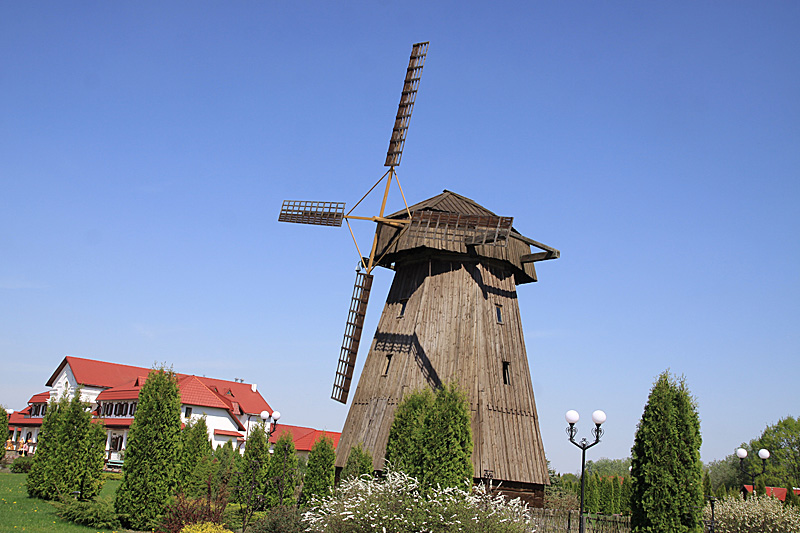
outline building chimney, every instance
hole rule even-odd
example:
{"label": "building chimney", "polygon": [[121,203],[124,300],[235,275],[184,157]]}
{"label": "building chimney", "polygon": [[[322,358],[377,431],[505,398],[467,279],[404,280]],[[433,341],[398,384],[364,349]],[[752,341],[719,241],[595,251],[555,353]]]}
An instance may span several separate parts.
{"label": "building chimney", "polygon": [[253,393],[257,392],[257,385],[258,384],[254,383],[252,384],[251,385],[251,389]]}

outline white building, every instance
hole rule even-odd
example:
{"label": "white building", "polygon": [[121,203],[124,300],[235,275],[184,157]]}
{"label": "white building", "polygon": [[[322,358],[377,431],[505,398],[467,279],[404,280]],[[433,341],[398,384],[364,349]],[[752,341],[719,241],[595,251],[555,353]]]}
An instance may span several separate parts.
{"label": "white building", "polygon": [[[70,356],[66,356],[46,383],[50,390],[32,396],[25,409],[12,413],[9,418],[10,437],[15,445],[27,441],[31,452],[35,452],[35,445],[48,402],[66,393],[70,398],[79,386],[82,400],[89,402],[94,416],[102,420],[107,430],[106,453],[107,460],[118,461],[122,459],[129,431],[136,409],[140,389],[148,377],[149,369]],[[177,377],[181,398],[182,423],[205,416],[212,444],[216,447],[230,441],[241,449],[251,428],[260,420],[260,412],[274,412],[257,390],[257,385],[177,373]]]}

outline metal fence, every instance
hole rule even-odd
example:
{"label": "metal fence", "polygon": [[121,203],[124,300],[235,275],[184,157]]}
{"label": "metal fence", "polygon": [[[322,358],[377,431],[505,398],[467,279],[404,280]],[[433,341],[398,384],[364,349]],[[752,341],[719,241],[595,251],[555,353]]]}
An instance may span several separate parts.
{"label": "metal fence", "polygon": [[[555,510],[534,508],[530,509],[534,530],[538,533],[554,533],[579,532],[579,511]],[[585,533],[631,533],[630,517],[592,515],[586,518]]]}

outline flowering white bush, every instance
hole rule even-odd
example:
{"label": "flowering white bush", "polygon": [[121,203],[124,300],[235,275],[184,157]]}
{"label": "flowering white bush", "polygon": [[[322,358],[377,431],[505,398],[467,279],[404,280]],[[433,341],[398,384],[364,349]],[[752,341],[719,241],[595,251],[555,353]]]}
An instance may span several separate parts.
{"label": "flowering white bush", "polygon": [[[740,495],[719,501],[715,505],[715,533],[781,533],[800,532],[800,510],[783,505],[777,498],[766,496],[756,496],[750,495],[746,500]],[[711,520],[711,506],[707,504],[704,510],[704,520]]]}
{"label": "flowering white bush", "polygon": [[303,514],[303,520],[310,532],[342,533],[360,531],[397,532],[441,532],[448,531],[514,533],[533,532],[527,505],[518,499],[510,501],[501,496],[488,495],[481,485],[469,491],[452,488],[443,489],[439,488],[422,489],[416,479],[400,472],[389,471],[384,479],[377,480],[366,476],[341,482],[335,495],[312,501],[309,510]]}

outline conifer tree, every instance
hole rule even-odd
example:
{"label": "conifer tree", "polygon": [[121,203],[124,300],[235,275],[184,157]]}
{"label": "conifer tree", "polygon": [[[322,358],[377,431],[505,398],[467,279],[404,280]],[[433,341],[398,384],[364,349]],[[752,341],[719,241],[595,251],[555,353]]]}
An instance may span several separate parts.
{"label": "conifer tree", "polygon": [[89,404],[80,400],[80,390],[76,390],[71,400],[64,394],[57,402],[51,401],[42,424],[40,432],[33,466],[27,480],[28,492],[30,496],[49,500],[65,498],[77,492],[81,500],[92,500],[99,492],[102,486],[102,475],[105,434],[102,425],[92,423]]}
{"label": "conifer tree", "polygon": [[257,510],[263,510],[264,506],[263,497],[267,488],[267,468],[270,458],[265,426],[263,422],[258,422],[249,432],[245,446],[245,450],[238,469],[236,498],[239,503],[250,506]]}
{"label": "conifer tree", "polygon": [[421,481],[431,486],[454,487],[464,488],[466,484],[471,487],[473,472],[472,459],[471,459],[473,447],[469,406],[465,393],[455,381],[436,391],[433,406],[424,416],[425,431],[422,451],[424,472]]}
{"label": "conifer tree", "polygon": [[712,495],[711,483],[710,476],[708,470],[706,470],[703,475],[703,497],[706,502]]}
{"label": "conifer tree", "polygon": [[597,513],[599,498],[597,483],[598,478],[596,473],[585,472],[586,478],[584,490],[585,491],[584,500],[584,511],[588,514],[592,514]]}
{"label": "conifer tree", "polygon": [[696,406],[683,379],[674,380],[668,372],[664,372],[657,379],[651,391],[641,419],[638,425],[632,450],[632,469],[633,489],[631,530],[637,533],[678,533],[697,532],[701,530],[701,511],[703,507],[702,468],[699,451],[701,442],[700,424]]}
{"label": "conifer tree", "polygon": [[619,514],[621,511],[620,499],[621,489],[620,483],[622,478],[619,478],[615,476],[610,477],[611,485],[611,508],[607,514]]}
{"label": "conifer tree", "polygon": [[764,480],[763,476],[759,476],[756,480],[756,483],[754,489],[754,494],[761,496],[766,496],[766,484]]}
{"label": "conifer tree", "polygon": [[27,491],[29,496],[33,498],[49,499],[48,495],[56,493],[52,480],[56,479],[52,471],[55,467],[55,456],[58,443],[57,436],[64,418],[60,416],[60,410],[67,404],[62,396],[61,401],[52,398],[49,402],[41,425],[37,441],[37,448],[34,458],[33,464],[26,480]]}
{"label": "conifer tree", "polygon": [[350,449],[346,463],[341,472],[340,479],[344,480],[365,475],[372,475],[374,470],[373,467],[373,460],[368,450],[364,449],[362,443]]}
{"label": "conifer tree", "polygon": [[310,452],[307,467],[307,471],[304,477],[303,487],[301,497],[301,504],[308,503],[314,497],[321,498],[332,493],[334,484],[335,470],[335,453],[333,441],[330,437],[323,435],[314,444]]}
{"label": "conifer tree", "polygon": [[0,436],[3,446],[8,438],[9,431],[8,428],[9,427],[8,422],[8,413],[4,407],[0,405]]}
{"label": "conifer tree", "polygon": [[140,391],[138,405],[128,436],[122,482],[116,493],[115,508],[125,526],[137,530],[149,529],[155,526],[169,499],[175,495],[179,483],[180,461],[181,399],[175,375],[171,370],[162,367],[151,370]]}
{"label": "conifer tree", "polygon": [[266,476],[266,490],[265,495],[266,507],[271,509],[279,505],[291,507],[296,504],[295,493],[299,482],[298,467],[298,460],[292,434],[288,430],[280,435],[273,448],[273,452],[267,465]]}
{"label": "conifer tree", "polygon": [[424,472],[423,457],[421,451],[424,447],[425,429],[425,414],[432,410],[434,405],[434,394],[428,388],[406,394],[399,404],[395,412],[388,439],[386,451],[386,461],[394,471],[400,471],[421,480]]}
{"label": "conifer tree", "polygon": [[228,486],[236,469],[236,459],[241,456],[235,450],[231,441],[226,441],[224,445],[217,447],[213,452],[213,457],[219,461],[215,475],[215,485],[219,488]]}
{"label": "conifer tree", "polygon": [[[180,481],[179,486],[185,493],[196,493],[199,487],[201,494],[207,481],[205,477],[208,473],[208,462],[203,459],[210,459],[213,451],[208,432],[206,417],[202,415],[199,419],[190,421],[181,431],[181,440]],[[203,467],[198,470],[198,466],[204,462]]]}
{"label": "conifer tree", "polygon": [[794,492],[793,487],[791,483],[788,483],[786,491],[787,489],[786,495],[783,503],[787,506],[791,506],[796,508],[800,507],[800,499],[796,493]]}
{"label": "conifer tree", "polygon": [[630,477],[625,477],[627,478],[622,478],[622,482],[620,488],[620,513],[627,516],[631,514],[631,505],[632,487],[632,483]]}

